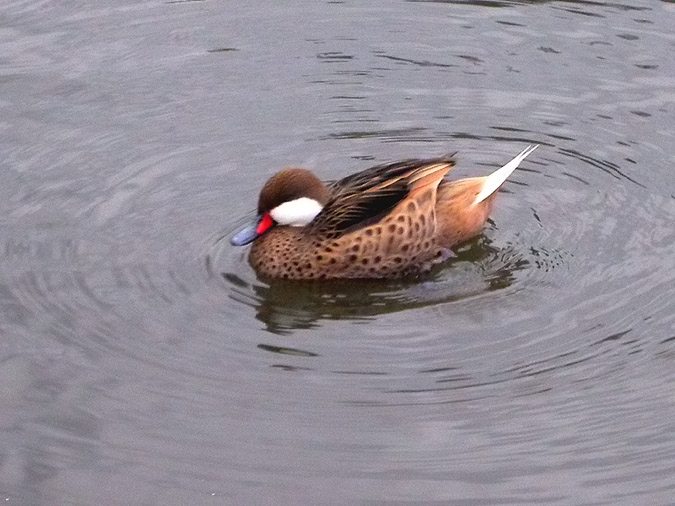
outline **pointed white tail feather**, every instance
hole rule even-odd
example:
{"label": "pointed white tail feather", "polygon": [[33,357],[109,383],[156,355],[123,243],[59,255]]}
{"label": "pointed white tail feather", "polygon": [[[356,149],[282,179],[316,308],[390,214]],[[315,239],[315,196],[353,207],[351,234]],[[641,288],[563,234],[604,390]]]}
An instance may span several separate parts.
{"label": "pointed white tail feather", "polygon": [[540,145],[531,145],[526,148],[508,163],[485,178],[485,181],[481,190],[476,197],[473,203],[475,205],[483,201],[495,192],[526,157],[536,149]]}

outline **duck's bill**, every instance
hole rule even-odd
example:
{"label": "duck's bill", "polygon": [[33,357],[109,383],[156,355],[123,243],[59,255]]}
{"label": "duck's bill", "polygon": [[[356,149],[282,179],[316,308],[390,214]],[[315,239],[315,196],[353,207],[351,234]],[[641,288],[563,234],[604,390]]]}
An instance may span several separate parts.
{"label": "duck's bill", "polygon": [[258,237],[257,226],[257,222],[256,224],[252,224],[245,227],[233,235],[230,239],[230,243],[235,246],[243,246],[252,242]]}
{"label": "duck's bill", "polygon": [[245,227],[231,237],[230,241],[232,245],[238,246],[242,246],[250,243],[269,230],[275,224],[269,212],[265,212],[265,213],[257,217],[255,223]]}

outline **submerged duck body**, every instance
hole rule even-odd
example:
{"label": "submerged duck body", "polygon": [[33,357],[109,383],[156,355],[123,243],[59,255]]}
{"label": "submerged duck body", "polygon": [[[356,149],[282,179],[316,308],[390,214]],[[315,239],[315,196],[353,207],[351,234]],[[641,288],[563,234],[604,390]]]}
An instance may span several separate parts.
{"label": "submerged duck body", "polygon": [[451,156],[428,159],[416,159],[380,165],[346,177],[334,183],[324,184],[311,171],[296,168],[284,169],[270,178],[260,192],[256,223],[238,232],[230,241],[236,246],[253,242],[248,259],[258,275],[269,278],[304,279],[396,278],[427,271],[435,264],[447,258],[450,248],[479,234],[489,216],[497,190],[523,159],[538,146],[530,146],[503,167],[488,176],[449,181],[444,178],[456,163]]}

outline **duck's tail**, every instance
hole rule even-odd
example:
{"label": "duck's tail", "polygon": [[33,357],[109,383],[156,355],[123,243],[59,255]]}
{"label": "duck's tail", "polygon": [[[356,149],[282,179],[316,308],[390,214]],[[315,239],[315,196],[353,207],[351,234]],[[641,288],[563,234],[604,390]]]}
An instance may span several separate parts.
{"label": "duck's tail", "polygon": [[476,196],[472,204],[473,205],[478,204],[486,199],[496,191],[519,165],[526,157],[536,149],[540,145],[530,145],[505,165],[491,174],[485,177],[480,191]]}

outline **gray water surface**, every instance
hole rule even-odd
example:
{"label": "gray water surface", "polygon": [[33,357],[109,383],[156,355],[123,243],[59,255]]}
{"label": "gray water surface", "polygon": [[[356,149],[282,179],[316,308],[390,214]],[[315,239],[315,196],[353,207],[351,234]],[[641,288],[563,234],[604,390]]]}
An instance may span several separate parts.
{"label": "gray water surface", "polygon": [[[675,4],[667,1],[477,1],[271,2],[175,1],[60,2],[5,0],[0,7],[0,498],[6,504],[367,504],[383,502],[457,504],[671,504],[675,495],[675,61]],[[311,167],[324,179],[335,179],[384,161],[458,151],[457,177],[484,175],[505,163],[530,143],[541,144],[505,184],[485,233],[459,249],[448,265],[424,279],[392,282],[314,284],[264,283],[246,263],[247,249],[231,247],[226,238],[252,215],[260,185],[285,164]]]}

